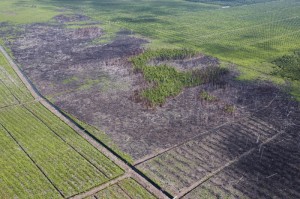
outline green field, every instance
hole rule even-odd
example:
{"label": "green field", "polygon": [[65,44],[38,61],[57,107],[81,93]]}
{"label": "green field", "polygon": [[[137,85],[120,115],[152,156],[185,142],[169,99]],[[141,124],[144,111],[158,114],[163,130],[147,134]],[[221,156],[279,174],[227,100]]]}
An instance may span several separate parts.
{"label": "green field", "polygon": [[[113,27],[125,28],[131,30],[140,36],[150,39],[152,41],[149,45],[150,49],[165,48],[191,48],[219,58],[224,61],[236,63],[241,73],[240,79],[245,80],[251,80],[259,78],[266,80],[271,80],[280,84],[284,83],[284,77],[273,75],[272,71],[277,67],[271,63],[273,60],[286,54],[290,54],[299,49],[300,43],[300,1],[295,0],[275,1],[252,1],[239,6],[224,8],[222,3],[218,5],[218,1],[210,1],[212,4],[197,2],[192,2],[181,0],[172,0],[152,1],[146,0],[136,1],[132,0],[102,1],[72,1],[72,5],[69,0],[57,1],[45,1],[43,2],[48,5],[65,6],[71,7],[75,12],[81,12],[90,16],[93,18],[102,22],[103,27],[107,29],[109,34],[112,34]],[[293,87],[296,95],[300,95],[300,87],[296,86],[300,83],[295,81]]]}
{"label": "green field", "polygon": [[127,178],[103,190],[102,190],[94,195],[95,196],[88,197],[88,199],[94,199],[95,197],[103,199],[105,198],[110,199],[154,199],[156,198],[143,187],[133,179],[131,178]]}
{"label": "green field", "polygon": [[11,67],[8,62],[5,58],[1,52],[0,55],[0,108],[20,103],[21,102],[26,102],[31,101],[34,99],[33,98],[23,83],[17,76],[17,75]]}
{"label": "green field", "polygon": [[119,176],[125,172],[115,164],[79,135],[65,123],[38,102],[34,102],[32,97],[29,92],[5,59],[1,53],[0,72],[2,86],[0,96],[1,101],[0,118],[0,145],[2,150],[0,158],[0,198],[54,198],[69,197],[85,191]]}

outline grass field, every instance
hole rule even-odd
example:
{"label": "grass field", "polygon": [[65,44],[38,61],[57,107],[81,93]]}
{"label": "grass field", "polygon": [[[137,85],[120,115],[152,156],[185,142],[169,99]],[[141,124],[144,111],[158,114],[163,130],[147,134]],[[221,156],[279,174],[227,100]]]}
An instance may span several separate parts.
{"label": "grass field", "polygon": [[85,191],[119,176],[123,174],[123,170],[120,168],[79,135],[71,128],[38,102],[34,102],[32,97],[29,92],[5,59],[1,53],[0,72],[2,86],[0,96],[1,101],[0,118],[0,143],[3,153],[0,158],[1,171],[0,174],[1,179],[0,184],[0,198],[53,198],[68,197]]}
{"label": "grass field", "polygon": [[127,199],[154,199],[156,198],[143,187],[133,179],[132,178],[128,178],[123,180],[118,183],[111,186],[97,193],[93,196],[92,196],[87,199],[101,198],[118,199],[122,198]]}
{"label": "grass field", "polygon": [[3,107],[20,103],[21,102],[33,101],[33,98],[22,82],[17,76],[17,75],[11,67],[8,62],[2,54],[1,52],[0,55],[0,104],[0,108]]}
{"label": "grass field", "polygon": [[[190,48],[198,50],[221,59],[228,62],[232,62],[240,66],[238,68],[242,73],[239,79],[246,80],[250,80],[258,78],[271,80],[277,83],[284,83],[284,78],[271,74],[275,66],[271,62],[275,59],[286,54],[290,54],[299,49],[300,39],[300,2],[296,0],[276,1],[250,1],[254,4],[244,3],[246,5],[223,8],[222,2],[219,6],[220,1],[209,1],[214,4],[200,3],[208,1],[194,2],[179,0],[172,1],[168,0],[158,1],[151,1],[147,0],[139,1],[125,0],[127,1],[90,1],[88,2],[76,1],[71,6],[74,10],[82,12],[102,22],[104,28],[112,31],[114,26],[131,30],[140,36],[148,38],[152,41],[148,46],[153,49],[162,48]],[[45,1],[49,5],[66,6],[70,6],[70,1],[66,0],[62,1]],[[297,82],[294,82],[294,90],[297,89]]]}

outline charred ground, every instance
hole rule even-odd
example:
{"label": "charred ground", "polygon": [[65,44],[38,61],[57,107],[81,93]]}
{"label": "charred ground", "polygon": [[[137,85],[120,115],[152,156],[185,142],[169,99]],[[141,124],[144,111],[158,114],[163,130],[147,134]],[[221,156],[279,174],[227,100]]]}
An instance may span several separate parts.
{"label": "charred ground", "polygon": [[[93,125],[105,131],[119,147],[137,160],[156,151],[173,146],[200,133],[249,114],[252,110],[256,110],[269,103],[278,94],[278,89],[270,84],[257,84],[235,81],[232,73],[223,77],[221,82],[217,84],[210,83],[185,89],[176,98],[171,98],[163,105],[154,109],[148,109],[141,103],[137,103],[133,97],[135,92],[147,86],[141,73],[135,73],[127,58],[144,52],[143,44],[149,42],[135,37],[126,31],[120,32],[112,42],[104,45],[96,45],[91,42],[105,34],[100,25],[81,15],[71,16],[60,15],[54,18],[54,22],[50,24],[36,24],[19,27],[14,40],[8,43],[11,48],[16,59],[26,73],[37,86],[39,90],[59,107],[83,121]],[[164,62],[175,66],[180,70],[187,70],[193,68],[219,65],[219,60],[203,55],[199,55],[194,58],[183,60]],[[86,24],[93,24],[78,28],[67,29],[63,23],[81,21],[86,20]],[[209,102],[201,100],[200,93],[204,90],[219,99],[215,102]],[[158,64],[154,59],[153,64]]]}
{"label": "charred ground", "polygon": [[[146,159],[145,164],[151,164],[152,156],[159,158],[164,154],[157,153],[169,148],[180,151],[176,146],[194,139],[198,142],[210,143],[211,139],[207,134],[221,125],[237,121],[250,116],[257,118],[280,131],[287,131],[286,137],[278,137],[278,141],[283,140],[283,147],[277,146],[277,142],[270,143],[270,149],[266,150],[266,154],[270,153],[266,160],[256,163],[258,158],[262,157],[260,151],[237,163],[228,168],[229,174],[224,171],[228,176],[218,179],[223,173],[188,193],[187,197],[195,198],[207,185],[213,184],[213,190],[209,190],[214,197],[222,196],[223,192],[233,194],[242,189],[251,193],[250,188],[227,185],[222,180],[232,178],[236,180],[240,178],[239,174],[249,173],[243,179],[258,189],[258,184],[252,180],[256,172],[268,179],[265,183],[274,184],[274,180],[288,178],[284,172],[276,172],[280,168],[292,168],[293,172],[298,170],[299,157],[296,152],[299,146],[295,144],[299,131],[299,103],[295,101],[280,88],[268,82],[240,81],[236,80],[237,73],[234,68],[229,66],[230,72],[220,77],[217,81],[205,83],[194,87],[186,88],[177,96],[169,98],[166,103],[159,106],[149,108],[141,101],[135,100],[138,93],[149,86],[140,72],[136,72],[128,59],[144,52],[144,45],[149,41],[137,37],[130,31],[125,30],[118,33],[112,42],[105,44],[95,44],[94,41],[102,37],[105,33],[100,23],[93,21],[87,17],[80,15],[69,16],[59,15],[49,23],[44,23],[13,27],[6,23],[1,25],[7,27],[0,32],[3,38],[9,32],[14,37],[6,40],[6,44],[10,47],[15,58],[30,79],[44,95],[62,109],[83,121],[105,131],[110,138],[124,151],[132,156],[137,163]],[[243,144],[248,143],[247,136],[241,133],[240,138],[230,134],[223,136],[216,133],[221,150],[217,151],[213,144],[201,155],[218,159],[221,155],[225,162],[247,150]],[[151,60],[150,65],[155,66],[161,64],[172,65],[180,71],[186,71],[211,67],[219,67],[220,63],[218,59],[200,53],[190,58],[169,61]],[[181,181],[179,187],[174,186],[170,189],[174,194],[200,179],[204,171],[192,170],[193,172],[184,171],[185,176],[191,175],[187,181]],[[269,197],[273,190],[275,185],[269,186],[264,193],[244,194],[250,197],[258,196]],[[297,178],[291,178],[289,183],[275,184],[284,188],[291,184],[297,184]],[[271,153],[276,151],[278,147],[285,153],[290,152],[289,157]],[[285,161],[284,165],[270,167],[274,158],[280,162]],[[202,166],[208,166],[208,171],[212,171],[217,168],[204,162]],[[67,28],[68,22],[77,23],[79,27]],[[166,177],[165,182],[173,178],[174,166],[171,170],[170,178]],[[262,174],[261,168],[266,168],[271,171],[266,174]],[[300,194],[296,188],[290,196]],[[174,161],[168,159],[166,166]],[[273,178],[273,173],[277,173],[277,178]],[[181,172],[175,176],[180,179]],[[236,174],[230,174],[232,168]],[[250,165],[245,167],[243,161]],[[219,164],[225,164],[219,159]],[[193,151],[200,151],[196,147]],[[221,187],[219,192],[216,187]],[[214,157],[214,152],[218,151]]]}

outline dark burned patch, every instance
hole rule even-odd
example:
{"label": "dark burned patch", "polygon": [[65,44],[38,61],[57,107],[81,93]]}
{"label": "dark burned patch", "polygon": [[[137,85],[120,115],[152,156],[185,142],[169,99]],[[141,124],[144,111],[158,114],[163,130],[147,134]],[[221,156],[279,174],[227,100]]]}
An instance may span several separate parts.
{"label": "dark burned patch", "polygon": [[58,15],[53,18],[55,20],[60,23],[78,22],[82,21],[86,21],[90,20],[90,17],[84,15],[76,14],[69,15],[65,15],[61,14],[63,15]]}
{"label": "dark burned patch", "polygon": [[[223,198],[299,198],[300,194],[300,156],[299,152],[300,146],[300,121],[300,104],[286,98],[288,96],[281,96],[277,95],[276,99],[265,110],[258,113],[255,117],[262,117],[266,124],[277,127],[277,133],[281,132],[282,134],[278,136],[269,143],[259,146],[250,154],[242,158],[237,162],[227,168],[196,188],[184,197],[185,199],[192,198],[196,198],[200,195],[207,195],[212,198],[218,197]],[[234,144],[230,143],[223,150],[222,155],[226,157],[230,155]],[[234,143],[247,143],[249,146],[249,138],[246,137]],[[251,131],[254,125],[262,125],[256,122],[246,131]],[[266,132],[264,133],[270,134],[270,132],[264,128],[260,128]],[[230,139],[234,140],[236,138],[232,136]]]}
{"label": "dark burned patch", "polygon": [[[120,148],[137,159],[141,158],[158,150],[173,146],[224,123],[232,121],[249,114],[269,104],[281,92],[275,87],[264,84],[244,83],[232,80],[231,76],[225,76],[221,82],[206,84],[192,88],[185,89],[179,96],[168,100],[166,104],[153,110],[147,110],[143,105],[132,100],[135,91],[145,87],[145,83],[140,73],[134,73],[131,64],[127,61],[129,57],[143,52],[143,46],[147,41],[133,37],[125,33],[119,34],[115,40],[105,45],[92,45],[90,41],[102,35],[101,29],[92,28],[88,29],[66,29],[61,25],[36,24],[24,27],[24,31],[18,34],[17,39],[9,44],[18,62],[23,68],[25,72],[43,94],[52,100],[61,108],[74,115],[81,120],[93,125],[105,131]],[[193,59],[173,62],[185,70],[199,66],[217,65],[218,61],[211,57],[201,56]],[[202,100],[199,96],[202,91],[206,91],[217,97],[218,101],[212,103]],[[226,112],[224,107],[233,105],[237,108],[231,113]]]}
{"label": "dark burned patch", "polygon": [[280,136],[268,144],[256,150],[248,156],[243,158],[238,162],[230,166],[195,189],[183,198],[186,199],[198,198],[198,196],[206,195],[210,198],[299,198],[300,194],[300,184],[299,180],[300,176],[300,165],[299,144],[300,139],[299,128],[292,130],[294,133],[287,131],[287,134]]}
{"label": "dark burned patch", "polygon": [[8,26],[8,22],[0,22],[0,27],[4,27]]}
{"label": "dark burned patch", "polygon": [[113,73],[121,73],[125,70],[124,65],[128,65],[127,61],[127,57],[133,55],[141,51],[140,45],[146,41],[125,35],[117,37],[117,39],[111,43],[106,45],[91,45],[92,40],[102,36],[102,30],[97,27],[89,27],[73,29],[67,29],[60,25],[35,24],[24,27],[24,31],[17,40],[9,44],[14,54],[28,76],[33,80],[44,95],[50,96],[56,96],[66,92],[73,92],[76,90],[83,90],[104,81],[108,84],[110,83],[114,84],[117,76]]}

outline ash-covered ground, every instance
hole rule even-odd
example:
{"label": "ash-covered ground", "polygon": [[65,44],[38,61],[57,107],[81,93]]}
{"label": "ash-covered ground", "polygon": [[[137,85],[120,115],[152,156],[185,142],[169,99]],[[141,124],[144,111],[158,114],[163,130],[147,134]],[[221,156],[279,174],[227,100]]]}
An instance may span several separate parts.
{"label": "ash-covered ground", "polygon": [[[30,79],[37,87],[41,93],[62,109],[75,116],[79,119],[104,131],[123,151],[128,153],[136,160],[140,159],[159,150],[173,146],[225,123],[239,119],[269,105],[280,96],[286,96],[278,88],[268,83],[244,83],[234,80],[233,72],[223,77],[218,84],[206,84],[191,88],[184,89],[181,94],[168,100],[166,104],[151,110],[134,99],[135,92],[147,86],[141,73],[135,73],[127,58],[144,52],[144,46],[148,41],[138,38],[126,31],[119,32],[114,40],[107,44],[94,44],[93,41],[102,37],[106,33],[101,28],[101,24],[81,15],[68,16],[58,15],[51,23],[35,24],[22,26],[15,30],[14,39],[7,42],[16,60]],[[180,70],[187,70],[220,64],[217,59],[202,54],[192,59],[169,62]],[[201,99],[200,93],[204,90],[215,96],[217,100],[212,103]],[[84,26],[70,29],[66,28],[65,23],[75,22],[85,22]],[[5,36],[5,30],[0,35]],[[9,24],[2,24],[2,26],[9,26]],[[284,97],[284,101],[290,101]]]}

